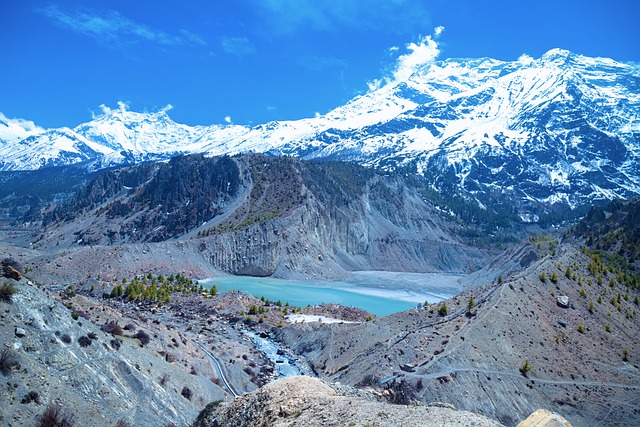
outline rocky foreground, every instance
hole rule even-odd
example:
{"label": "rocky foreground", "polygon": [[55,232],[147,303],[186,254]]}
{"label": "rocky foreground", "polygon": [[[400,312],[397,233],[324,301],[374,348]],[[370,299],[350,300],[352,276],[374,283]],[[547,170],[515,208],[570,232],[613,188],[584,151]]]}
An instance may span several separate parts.
{"label": "rocky foreground", "polygon": [[226,404],[210,404],[200,415],[192,427],[228,426],[241,427],[300,426],[310,427],[339,426],[377,426],[381,427],[412,426],[434,427],[451,426],[497,427],[501,424],[482,415],[456,409],[451,405],[436,403],[428,406],[416,405],[396,405],[379,401],[364,393],[345,387],[340,388],[315,378],[307,377],[288,377],[269,384],[258,391]]}

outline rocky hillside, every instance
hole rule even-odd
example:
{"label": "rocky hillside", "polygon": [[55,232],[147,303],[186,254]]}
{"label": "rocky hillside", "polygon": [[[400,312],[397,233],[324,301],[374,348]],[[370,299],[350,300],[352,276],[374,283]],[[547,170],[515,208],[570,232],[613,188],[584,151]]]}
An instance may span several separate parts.
{"label": "rocky hillside", "polygon": [[[58,420],[74,418],[76,425],[113,426],[120,420],[128,425],[145,426],[186,425],[191,422],[207,402],[226,398],[224,391],[205,376],[192,375],[190,366],[208,366],[208,360],[186,355],[196,350],[184,347],[184,355],[170,359],[166,357],[168,348],[164,340],[177,333],[157,325],[150,325],[135,319],[124,319],[121,313],[92,303],[87,313],[72,311],[27,279],[18,281],[0,278],[0,382],[3,398],[0,422],[3,426],[41,425],[37,421],[50,404],[60,409]],[[94,323],[88,318],[100,319],[100,323]],[[6,293],[7,286],[11,286],[14,291]],[[108,330],[103,326],[113,321]]]}
{"label": "rocky hillside", "polygon": [[228,404],[211,404],[197,418],[191,427],[242,427],[301,426],[307,427],[338,426],[368,426],[393,427],[402,425],[430,427],[443,426],[458,426],[497,427],[502,425],[479,414],[456,410],[451,405],[437,404],[426,406],[414,406],[394,405],[376,400],[372,395],[354,392],[347,387],[337,387],[311,377],[289,377],[271,383],[257,391]]}
{"label": "rocky hillside", "polygon": [[236,157],[206,158],[200,156],[178,157],[165,164],[153,164],[107,172],[93,181],[69,202],[55,205],[42,213],[40,222],[47,228],[34,241],[36,248],[66,249],[73,257],[62,257],[57,264],[63,269],[96,255],[95,247],[123,245],[122,250],[145,255],[150,252],[158,258],[181,251],[182,257],[230,273],[262,276],[274,274],[287,277],[338,276],[349,270],[439,271],[462,272],[478,269],[493,251],[478,246],[504,241],[503,233],[482,239],[482,216],[462,203],[434,198],[423,180],[401,174],[381,174],[357,165],[342,163],[310,163],[287,157],[272,158],[261,155],[245,155]]}
{"label": "rocky hillside", "polygon": [[423,402],[444,401],[463,409],[482,413],[507,425],[513,425],[540,406],[564,415],[574,426],[635,426],[640,407],[634,398],[639,392],[640,346],[636,337],[640,333],[639,298],[633,248],[639,242],[633,239],[637,201],[612,204],[603,210],[596,210],[575,229],[588,231],[560,239],[550,236],[535,236],[528,241],[529,248],[536,251],[538,259],[521,271],[465,293],[444,303],[393,315],[361,324],[297,325],[277,331],[281,340],[308,359],[322,377],[361,387],[382,388],[381,380],[392,379],[387,385]]}

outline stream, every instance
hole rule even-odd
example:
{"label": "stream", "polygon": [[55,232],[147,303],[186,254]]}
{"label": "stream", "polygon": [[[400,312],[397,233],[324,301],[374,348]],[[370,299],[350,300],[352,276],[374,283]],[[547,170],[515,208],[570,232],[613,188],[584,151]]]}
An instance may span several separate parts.
{"label": "stream", "polygon": [[275,367],[275,371],[278,378],[282,377],[304,375],[309,375],[311,374],[308,369],[304,368],[297,358],[281,349],[280,346],[270,339],[262,336],[257,332],[244,329],[240,331],[246,336],[252,340],[258,350],[274,363]]}

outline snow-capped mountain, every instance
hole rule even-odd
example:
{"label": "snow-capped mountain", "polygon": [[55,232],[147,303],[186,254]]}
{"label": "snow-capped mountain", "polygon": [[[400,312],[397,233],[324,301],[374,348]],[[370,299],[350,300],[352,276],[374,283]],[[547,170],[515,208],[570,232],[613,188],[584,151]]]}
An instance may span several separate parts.
{"label": "snow-capped mountain", "polygon": [[497,197],[518,200],[521,212],[526,213],[528,204],[540,206],[558,203],[574,206],[595,201],[640,194],[640,73],[638,68],[603,58],[590,58],[555,48],[538,59],[525,57],[513,62],[485,59],[451,59],[420,66],[408,79],[392,81],[320,117],[291,121],[272,122],[253,127],[231,125],[191,126],[175,123],[164,110],[154,113],[137,113],[122,108],[105,110],[104,114],[73,129],[26,130],[0,119],[0,170],[25,170],[66,164],[86,164],[89,169],[168,158],[181,153],[229,154],[250,151],[292,155],[310,159],[317,158],[354,161],[383,168],[410,166],[431,178],[436,189],[452,185],[482,202],[490,202]]}

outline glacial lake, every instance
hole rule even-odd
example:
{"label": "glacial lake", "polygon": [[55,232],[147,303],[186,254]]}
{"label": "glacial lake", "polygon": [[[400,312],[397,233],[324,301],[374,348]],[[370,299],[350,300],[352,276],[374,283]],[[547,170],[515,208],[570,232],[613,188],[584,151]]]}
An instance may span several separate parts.
{"label": "glacial lake", "polygon": [[379,316],[382,316],[414,308],[421,302],[435,303],[459,294],[461,290],[458,281],[464,275],[439,273],[404,273],[394,272],[364,271],[354,273],[347,278],[340,281],[312,280],[290,280],[270,278],[242,276],[224,276],[202,280],[201,283],[208,288],[215,284],[219,292],[240,291],[258,298],[263,296],[267,299],[302,307],[309,305],[329,304],[333,303],[361,308]]}

